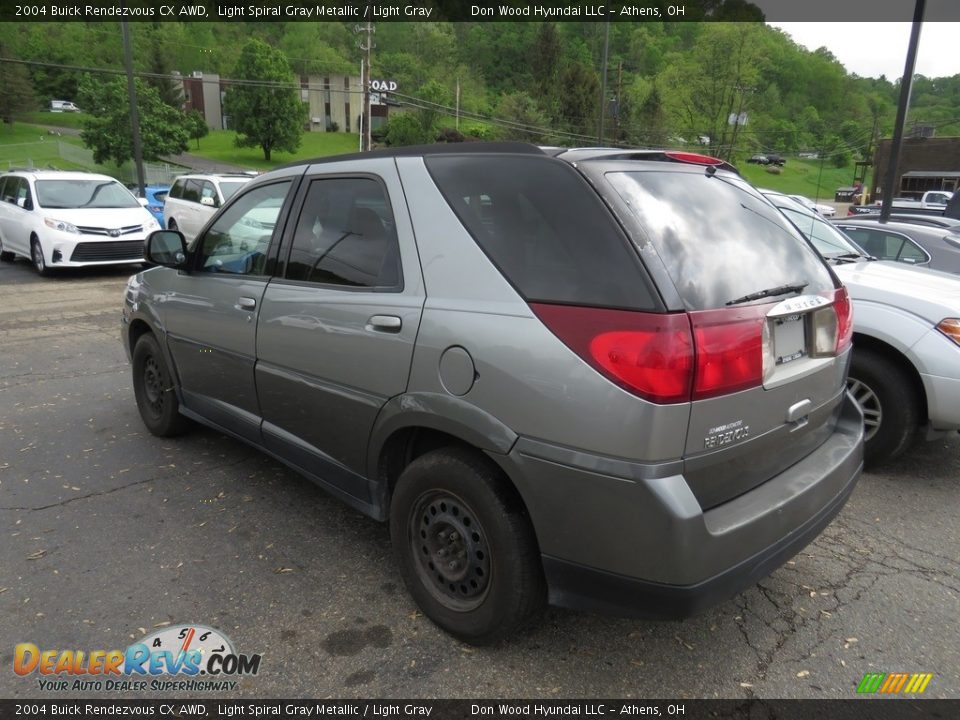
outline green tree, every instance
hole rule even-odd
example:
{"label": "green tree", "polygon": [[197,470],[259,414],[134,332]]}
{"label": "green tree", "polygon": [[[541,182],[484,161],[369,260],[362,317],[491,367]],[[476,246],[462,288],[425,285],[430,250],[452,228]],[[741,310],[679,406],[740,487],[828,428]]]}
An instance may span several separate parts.
{"label": "green tree", "polygon": [[584,134],[593,134],[599,119],[600,81],[596,72],[578,62],[569,65],[562,71],[560,84],[563,89],[559,99],[559,109],[560,117],[572,131]]}
{"label": "green tree", "polygon": [[[86,113],[81,134],[84,144],[93,151],[95,162],[100,163],[110,160],[119,165],[133,158],[132,131],[126,78],[118,77],[105,81],[88,75],[81,80],[77,95],[79,103]],[[188,137],[183,114],[162,101],[156,89],[137,78],[136,82],[137,104],[144,160],[156,160],[165,155],[184,152],[188,146]]]}
{"label": "green tree", "polygon": [[394,114],[389,121],[385,135],[386,143],[391,146],[398,146],[417,145],[426,142],[427,135],[417,116],[412,112]]}
{"label": "green tree", "polygon": [[244,46],[233,74],[233,78],[253,83],[232,85],[224,98],[224,109],[236,134],[235,143],[236,147],[261,147],[266,161],[270,161],[273,150],[293,153],[299,148],[307,110],[302,102],[289,64],[284,53],[254,38]]}
{"label": "green tree", "polygon": [[453,99],[448,89],[436,80],[432,80],[418,89],[415,96],[424,103],[417,111],[418,120],[426,136],[432,136],[439,119],[448,114],[440,106],[448,107],[452,105]]}
{"label": "green tree", "polygon": [[508,140],[516,140],[539,143],[546,141],[546,133],[545,128],[549,127],[549,122],[539,109],[536,102],[527,94],[523,92],[514,92],[502,96],[496,108],[495,115],[499,118],[509,121],[509,125],[499,128],[498,133],[501,139]]}
{"label": "green tree", "polygon": [[[32,83],[27,68],[19,63],[0,62],[0,74],[4,79],[0,86],[0,118],[6,125],[12,125],[17,116],[35,109],[37,105]],[[0,43],[0,56],[7,56],[7,49]]]}
{"label": "green tree", "polygon": [[190,139],[196,140],[198,149],[200,146],[200,139],[209,135],[209,128],[203,115],[198,111],[194,109],[185,114],[185,125]]}

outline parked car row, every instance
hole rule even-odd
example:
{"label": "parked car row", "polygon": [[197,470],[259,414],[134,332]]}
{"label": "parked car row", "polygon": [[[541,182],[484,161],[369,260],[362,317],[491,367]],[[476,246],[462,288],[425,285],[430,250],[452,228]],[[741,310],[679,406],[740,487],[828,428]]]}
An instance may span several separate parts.
{"label": "parked car row", "polygon": [[891,225],[881,225],[875,221],[843,219],[832,225],[786,195],[764,190],[764,195],[790,219],[830,264],[847,289],[854,304],[854,351],[847,384],[862,410],[865,424],[865,457],[868,464],[890,459],[904,452],[922,429],[927,440],[960,429],[960,279],[955,275],[903,264],[909,239]]}
{"label": "parked car row", "polygon": [[0,259],[10,261],[19,256],[30,259],[39,275],[46,275],[58,268],[92,265],[110,265],[143,262],[145,236],[161,226],[145,207],[146,199],[138,200],[127,188],[111,177],[89,173],[44,171],[15,171],[0,176]]}
{"label": "parked car row", "polygon": [[142,196],[108,176],[79,172],[24,170],[0,176],[0,258],[9,262],[19,255],[32,261],[38,273],[46,275],[59,268],[144,262],[143,242],[150,231],[164,228],[179,229],[191,240],[224,203],[253,176],[246,174],[191,174],[178,177],[172,185],[149,185]]}

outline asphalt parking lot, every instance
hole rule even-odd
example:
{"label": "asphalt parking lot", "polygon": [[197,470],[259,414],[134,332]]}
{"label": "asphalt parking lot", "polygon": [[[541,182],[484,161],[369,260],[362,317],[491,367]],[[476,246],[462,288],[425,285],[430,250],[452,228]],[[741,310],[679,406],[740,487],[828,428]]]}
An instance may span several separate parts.
{"label": "asphalt parking lot", "polygon": [[223,630],[243,653],[263,653],[259,676],[245,678],[230,697],[503,698],[854,697],[857,684],[867,672],[933,672],[925,697],[960,697],[960,436],[916,445],[908,455],[881,472],[864,475],[849,505],[816,542],[759,585],[697,618],[681,622],[642,622],[551,609],[540,626],[499,647],[475,649],[450,639],[416,611],[394,568],[386,530],[245,445],[203,428],[176,440],[155,439],[143,429],[133,398],[129,367],[118,338],[121,294],[129,269],[91,270],[40,280],[25,261],[0,264],[0,570],[0,698],[42,697],[35,674],[23,679],[12,672],[14,644],[29,641],[42,648],[119,649],[169,623],[199,623]]}

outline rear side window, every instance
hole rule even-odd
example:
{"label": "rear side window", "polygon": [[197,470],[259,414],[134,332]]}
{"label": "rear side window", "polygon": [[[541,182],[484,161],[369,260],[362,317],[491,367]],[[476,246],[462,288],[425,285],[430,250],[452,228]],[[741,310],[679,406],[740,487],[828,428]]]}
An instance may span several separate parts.
{"label": "rear side window", "polygon": [[170,193],[170,197],[177,199],[182,198],[185,182],[181,180],[177,180],[172,187]]}
{"label": "rear side window", "polygon": [[610,172],[605,176],[639,220],[664,263],[687,309],[694,310],[721,308],[731,301],[762,290],[781,286],[807,283],[803,293],[813,294],[834,289],[832,277],[815,251],[779,212],[746,183],[735,176],[708,173],[700,169],[693,171],[656,171]]}
{"label": "rear side window", "polygon": [[577,171],[564,162],[538,157],[500,156],[435,156],[425,158],[426,166],[450,206],[477,243],[526,301],[649,310],[659,306],[646,280],[637,255],[604,204]]}
{"label": "rear side window", "polygon": [[397,288],[401,283],[399,248],[393,215],[384,190],[380,183],[370,178],[327,178],[311,182],[296,228],[286,275],[286,279],[332,285],[358,287]]}

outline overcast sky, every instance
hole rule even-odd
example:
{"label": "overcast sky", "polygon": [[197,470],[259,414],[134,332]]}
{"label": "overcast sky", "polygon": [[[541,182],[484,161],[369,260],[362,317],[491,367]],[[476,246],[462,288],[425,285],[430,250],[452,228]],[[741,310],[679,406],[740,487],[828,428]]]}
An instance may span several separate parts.
{"label": "overcast sky", "polygon": [[[855,23],[799,22],[771,22],[770,24],[783,30],[799,44],[811,50],[826,46],[848,71],[864,77],[878,77],[884,74],[891,82],[902,76],[910,32],[910,23],[879,22]],[[922,28],[915,72],[928,77],[945,77],[960,74],[960,22],[927,22]]]}

